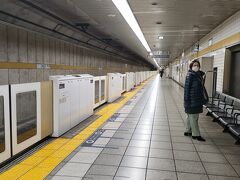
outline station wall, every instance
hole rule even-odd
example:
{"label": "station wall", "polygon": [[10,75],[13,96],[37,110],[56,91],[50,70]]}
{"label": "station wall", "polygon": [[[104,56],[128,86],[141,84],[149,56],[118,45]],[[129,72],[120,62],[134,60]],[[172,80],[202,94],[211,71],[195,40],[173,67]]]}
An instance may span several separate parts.
{"label": "station wall", "polygon": [[[188,68],[189,61],[197,58],[206,57],[213,57],[213,68],[218,68],[217,79],[217,85],[216,90],[222,93],[224,85],[224,65],[227,58],[226,52],[226,48],[233,46],[240,43],[240,11],[239,11],[225,21],[204,37],[199,41],[199,53],[193,53],[192,51],[193,47],[186,50],[184,56],[179,56],[174,62],[170,64],[170,66],[172,73],[172,77],[181,84],[184,85],[185,78],[176,78],[176,76],[182,76],[180,75],[186,76]],[[185,68],[179,68],[179,72],[176,72],[176,66],[183,67]]]}
{"label": "station wall", "polygon": [[0,85],[5,84],[26,83],[40,81],[46,81],[50,75],[86,73],[94,75],[104,75],[109,72],[120,72],[149,70],[149,68],[141,66],[131,63],[127,63],[118,57],[104,54],[100,52],[82,47],[57,39],[34,32],[30,31],[14,26],[0,22]]}

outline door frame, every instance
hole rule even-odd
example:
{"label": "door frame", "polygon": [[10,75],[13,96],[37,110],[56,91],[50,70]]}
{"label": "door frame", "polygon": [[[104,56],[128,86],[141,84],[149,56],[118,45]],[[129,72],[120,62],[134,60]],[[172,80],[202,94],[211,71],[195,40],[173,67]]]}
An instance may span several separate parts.
{"label": "door frame", "polygon": [[11,143],[10,126],[10,115],[9,98],[9,86],[7,85],[1,85],[0,88],[0,96],[3,96],[4,100],[4,124],[5,142],[5,149],[4,151],[0,153],[0,164],[11,157]]}
{"label": "door frame", "polygon": [[[11,122],[12,122],[11,126],[12,132],[12,151],[13,155],[14,155],[22,151],[39,141],[40,141],[41,137],[41,107],[40,88],[40,83],[38,82],[36,83],[30,83],[22,84],[10,85],[11,91],[11,113],[12,117]],[[29,92],[32,91],[36,91],[36,103],[37,111],[36,109],[37,127],[37,134],[24,141],[18,144],[17,143],[17,121],[16,102],[16,96],[18,93]]]}

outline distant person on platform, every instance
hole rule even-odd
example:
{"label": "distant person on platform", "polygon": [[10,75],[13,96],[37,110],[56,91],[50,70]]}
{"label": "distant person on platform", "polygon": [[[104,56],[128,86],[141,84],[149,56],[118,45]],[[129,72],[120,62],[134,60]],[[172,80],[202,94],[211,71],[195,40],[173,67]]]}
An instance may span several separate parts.
{"label": "distant person on platform", "polygon": [[164,68],[162,67],[160,67],[160,71],[159,71],[161,79],[163,76],[164,72]]}

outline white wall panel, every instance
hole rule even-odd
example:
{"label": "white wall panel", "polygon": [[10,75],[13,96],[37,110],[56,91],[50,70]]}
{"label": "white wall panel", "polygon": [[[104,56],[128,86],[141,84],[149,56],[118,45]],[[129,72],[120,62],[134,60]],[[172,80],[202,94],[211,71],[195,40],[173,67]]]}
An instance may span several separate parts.
{"label": "white wall panel", "polygon": [[224,65],[225,53],[225,49],[221,49],[221,50],[216,51],[214,57],[213,67],[217,67],[218,68],[217,77],[217,86],[216,90],[220,92],[222,92],[223,88],[223,83],[224,69]]}
{"label": "white wall panel", "polygon": [[6,61],[7,59],[7,27],[4,25],[0,24],[0,61]]}
{"label": "white wall panel", "polygon": [[[200,40],[200,51],[208,47],[209,45],[209,39],[213,38],[213,44],[214,44],[235,34],[240,32],[240,11],[235,14],[229,18],[217,27],[207,35]],[[214,55],[214,67],[218,67],[217,87],[217,91],[218,91],[222,92],[223,88],[223,81],[224,69],[225,49],[221,49],[211,53]],[[185,51],[185,59],[191,60],[191,52],[192,46],[191,48]],[[171,69],[173,70],[172,74],[176,76],[175,68]]]}
{"label": "white wall panel", "polygon": [[224,22],[221,24],[211,32],[203,38],[200,41],[200,51],[208,47],[208,40],[212,38],[213,40],[213,44],[222,40],[226,38],[239,32],[240,32],[240,11],[238,12],[229,18]]}

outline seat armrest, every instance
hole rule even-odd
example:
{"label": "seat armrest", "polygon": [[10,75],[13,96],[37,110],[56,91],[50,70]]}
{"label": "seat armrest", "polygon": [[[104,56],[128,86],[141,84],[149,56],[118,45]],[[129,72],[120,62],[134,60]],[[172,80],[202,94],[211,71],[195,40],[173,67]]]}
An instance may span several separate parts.
{"label": "seat armrest", "polygon": [[234,113],[234,116],[237,120],[238,116],[240,116],[240,113]]}

